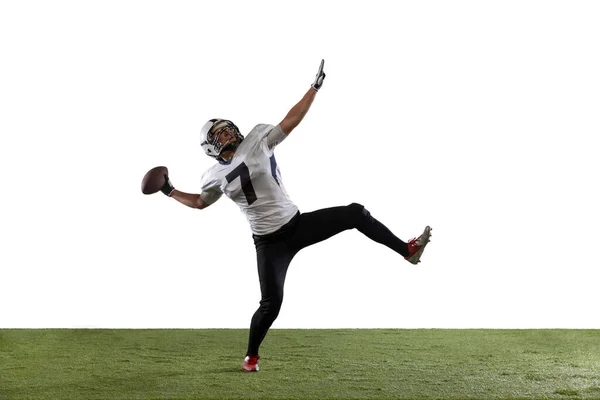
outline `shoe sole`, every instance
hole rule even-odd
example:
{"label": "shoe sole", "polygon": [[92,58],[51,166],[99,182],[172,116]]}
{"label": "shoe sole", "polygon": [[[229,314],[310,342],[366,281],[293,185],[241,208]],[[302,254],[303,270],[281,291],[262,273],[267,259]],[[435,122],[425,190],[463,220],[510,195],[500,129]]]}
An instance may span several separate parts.
{"label": "shoe sole", "polygon": [[243,365],[242,367],[242,371],[245,372],[250,373],[255,372],[259,372],[259,367],[257,364],[255,368],[251,367],[247,367]]}
{"label": "shoe sole", "polygon": [[428,226],[426,226],[425,230],[421,236],[426,235],[426,241],[425,243],[414,255],[406,260],[415,265],[419,263],[420,262],[420,258],[425,248],[430,241],[431,234],[431,230],[433,230]]}

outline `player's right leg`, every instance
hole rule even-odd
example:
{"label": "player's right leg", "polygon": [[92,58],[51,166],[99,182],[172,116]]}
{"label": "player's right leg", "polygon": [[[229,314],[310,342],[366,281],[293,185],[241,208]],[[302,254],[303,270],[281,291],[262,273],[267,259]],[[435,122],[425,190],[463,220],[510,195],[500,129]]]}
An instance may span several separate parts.
{"label": "player's right leg", "polygon": [[288,267],[294,254],[290,252],[284,240],[267,240],[255,239],[258,269],[261,291],[261,298],[260,305],[252,317],[250,329],[247,354],[242,366],[243,370],[249,372],[258,372],[259,348],[269,329],[277,317],[282,306],[284,283]]}

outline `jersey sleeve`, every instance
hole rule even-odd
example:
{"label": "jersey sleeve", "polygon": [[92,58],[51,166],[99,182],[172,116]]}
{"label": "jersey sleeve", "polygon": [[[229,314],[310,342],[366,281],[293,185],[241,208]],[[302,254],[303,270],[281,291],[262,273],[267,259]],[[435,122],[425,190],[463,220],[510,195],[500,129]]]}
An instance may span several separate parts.
{"label": "jersey sleeve", "polygon": [[283,131],[280,125],[277,125],[266,133],[263,140],[264,140],[267,148],[272,151],[276,146],[284,140],[287,136]]}
{"label": "jersey sleeve", "polygon": [[201,191],[200,196],[203,201],[210,205],[217,201],[221,197],[223,193],[221,189],[218,180],[212,178],[211,169],[204,174],[202,178]]}

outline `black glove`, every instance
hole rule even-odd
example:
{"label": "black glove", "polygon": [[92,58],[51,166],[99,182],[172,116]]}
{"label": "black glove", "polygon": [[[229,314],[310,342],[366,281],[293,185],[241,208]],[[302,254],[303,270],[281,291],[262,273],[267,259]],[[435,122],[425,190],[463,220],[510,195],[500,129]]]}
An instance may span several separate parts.
{"label": "black glove", "polygon": [[175,189],[173,185],[171,183],[169,178],[167,174],[164,174],[165,179],[165,183],[164,184],[160,190],[166,195],[170,197],[172,193]]}
{"label": "black glove", "polygon": [[311,86],[316,90],[318,91],[321,87],[325,78],[326,74],[323,72],[324,62],[324,58],[321,62],[321,63],[314,82]]}

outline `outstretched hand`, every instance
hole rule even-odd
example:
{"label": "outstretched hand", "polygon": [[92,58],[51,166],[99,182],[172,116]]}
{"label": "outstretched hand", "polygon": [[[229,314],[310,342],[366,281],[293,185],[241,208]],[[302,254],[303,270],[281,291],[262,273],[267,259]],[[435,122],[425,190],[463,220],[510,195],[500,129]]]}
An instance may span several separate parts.
{"label": "outstretched hand", "polygon": [[170,181],[169,176],[166,174],[164,174],[165,182],[163,186],[161,187],[160,191],[164,194],[170,197],[171,197],[172,193],[173,192],[175,188],[174,187]]}
{"label": "outstretched hand", "polygon": [[321,87],[325,78],[326,75],[323,70],[324,66],[324,59],[322,59],[321,63],[314,82],[311,86],[316,90],[318,91]]}

